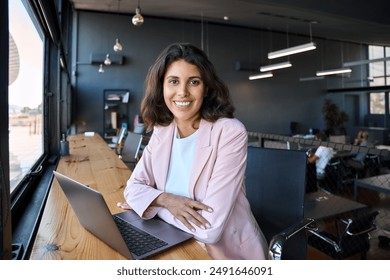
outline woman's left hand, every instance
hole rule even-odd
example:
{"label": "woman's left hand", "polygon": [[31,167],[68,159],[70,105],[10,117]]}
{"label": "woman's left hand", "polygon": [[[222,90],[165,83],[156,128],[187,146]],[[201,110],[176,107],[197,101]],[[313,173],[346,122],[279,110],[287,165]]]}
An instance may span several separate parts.
{"label": "woman's left hand", "polygon": [[182,196],[172,194],[168,193],[163,193],[157,197],[153,203],[154,204],[166,208],[174,216],[180,221],[190,230],[193,232],[196,230],[193,225],[193,224],[203,229],[210,228],[211,224],[200,214],[199,215],[198,210],[202,210],[212,212],[212,208],[198,201]]}

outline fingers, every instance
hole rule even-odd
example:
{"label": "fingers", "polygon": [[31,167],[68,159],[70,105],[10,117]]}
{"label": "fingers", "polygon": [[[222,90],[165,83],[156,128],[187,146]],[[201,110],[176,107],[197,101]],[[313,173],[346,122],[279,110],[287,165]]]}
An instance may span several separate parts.
{"label": "fingers", "polygon": [[118,207],[129,210],[132,208],[125,202],[118,202],[117,204],[117,208]]}
{"label": "fingers", "polygon": [[195,225],[200,228],[204,230],[211,227],[210,223],[199,214],[195,211],[194,212],[196,213],[185,212],[184,211],[182,215],[177,216],[177,219],[183,223],[183,225],[187,227],[190,231],[195,232],[196,230],[197,229],[193,226]]}
{"label": "fingers", "polygon": [[186,227],[187,227],[190,231],[195,232],[196,230],[188,221],[184,216],[177,216],[176,218]]}
{"label": "fingers", "polygon": [[212,213],[210,212],[213,212],[213,209],[210,207],[200,202],[193,200],[191,200],[191,204],[189,205],[191,205],[193,209],[202,210]]}
{"label": "fingers", "polygon": [[196,201],[187,197],[180,196],[167,193],[163,193],[155,199],[155,203],[160,206],[167,208],[170,212],[190,230],[193,232],[196,230],[194,225],[202,229],[206,229],[211,227],[210,222],[203,217],[198,211],[201,210],[209,212],[213,212],[212,208],[198,201]]}
{"label": "fingers", "polygon": [[195,231],[194,225],[198,226],[199,228],[204,229],[211,228],[211,226],[210,222],[201,215],[197,210],[204,210],[209,212],[213,212],[211,208],[199,202],[193,201],[194,200],[189,200],[189,201],[185,208],[181,213],[182,218],[183,217],[182,221],[184,225],[192,231]]}
{"label": "fingers", "polygon": [[208,220],[207,220],[201,215],[196,211],[194,211],[189,213],[188,217],[186,217],[187,220],[196,225],[202,229],[206,229],[211,228],[211,225]]}

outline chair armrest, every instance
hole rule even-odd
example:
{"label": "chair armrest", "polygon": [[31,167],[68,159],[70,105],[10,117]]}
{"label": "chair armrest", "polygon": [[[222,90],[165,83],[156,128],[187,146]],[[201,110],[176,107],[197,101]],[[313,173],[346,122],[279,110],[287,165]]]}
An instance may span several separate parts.
{"label": "chair armrest", "polygon": [[339,161],[330,162],[326,165],[331,166],[333,167],[334,166],[340,165],[341,162],[338,160]]}
{"label": "chair armrest", "polygon": [[313,228],[313,224],[315,228],[314,221],[314,220],[310,218],[306,218],[291,226],[285,230],[273,236],[273,237],[269,245],[268,256],[269,260],[281,260],[282,256],[282,252],[284,243],[291,237],[295,235],[297,233],[301,231],[309,228],[310,225],[312,229]]}
{"label": "chair armrest", "polygon": [[339,245],[333,240],[327,237],[320,234],[315,230],[313,230],[309,229],[308,231],[312,234],[316,236],[322,240],[333,246],[335,248],[336,252],[341,252],[341,249]]}
{"label": "chair armrest", "polygon": [[376,227],[374,224],[373,226],[365,230],[359,231],[361,232],[353,233],[348,230],[346,233],[351,236],[357,236],[361,235],[366,234],[376,229]]}

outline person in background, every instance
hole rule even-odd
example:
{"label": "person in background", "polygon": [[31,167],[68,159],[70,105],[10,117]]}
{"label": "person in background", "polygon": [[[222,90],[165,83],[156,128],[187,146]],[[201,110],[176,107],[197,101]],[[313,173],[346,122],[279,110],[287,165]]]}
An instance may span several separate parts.
{"label": "person in background", "polygon": [[[332,158],[335,153],[332,147],[319,146],[316,150],[315,153],[312,153],[308,155],[308,162],[316,165],[316,169],[317,179],[323,179],[325,174],[325,169],[327,165]],[[315,140],[320,141],[326,141],[326,135],[322,133],[317,133],[315,137]]]}
{"label": "person in background", "polygon": [[[369,134],[367,130],[360,130],[357,135],[356,140],[355,138],[354,145],[355,145],[363,147],[368,147],[372,145],[368,142]],[[360,152],[359,152],[351,159],[362,163],[363,163],[365,158],[366,158],[366,153]]]}
{"label": "person in background", "polygon": [[[365,160],[367,156],[367,154],[368,153],[359,151],[358,153],[357,153],[351,158],[347,161],[347,165],[356,173],[358,177],[363,177],[365,172],[364,168],[365,166]],[[365,147],[372,147],[371,143],[369,143],[368,138],[369,138],[369,134],[367,130],[360,130],[357,135],[356,139],[355,139],[353,144],[358,146]]]}
{"label": "person in background", "polygon": [[367,130],[360,130],[357,135],[357,136],[354,141],[354,145],[363,146],[367,146],[368,144],[368,140],[369,134]]}
{"label": "person in background", "polygon": [[196,239],[204,243],[208,253],[213,259],[266,259],[267,243],[251,211],[244,189],[244,177],[247,155],[247,131],[243,124],[233,116],[234,110],[228,89],[216,73],[214,67],[203,51],[192,45],[176,43],[169,46],[160,54],[149,70],[145,82],[145,93],[141,106],[142,117],[149,130],[153,130],[153,134],[127,184],[124,194],[127,204],[144,219],[150,219],[156,215],[165,221],[185,231],[193,234]]}

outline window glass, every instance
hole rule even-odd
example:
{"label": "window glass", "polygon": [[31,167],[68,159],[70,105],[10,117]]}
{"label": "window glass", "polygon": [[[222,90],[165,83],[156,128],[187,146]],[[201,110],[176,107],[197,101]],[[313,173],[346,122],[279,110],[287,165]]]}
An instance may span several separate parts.
{"label": "window glass", "polygon": [[375,77],[371,83],[370,81],[370,86],[383,86],[385,83],[385,78],[383,77]]}
{"label": "window glass", "polygon": [[380,61],[381,62],[374,62],[369,64],[370,68],[370,75],[375,78],[376,77],[380,77],[384,76],[384,62]]}
{"label": "window glass", "polygon": [[370,47],[369,45],[369,55],[370,59],[384,58],[384,47],[382,46],[375,46],[371,45]]}
{"label": "window glass", "polygon": [[[382,61],[374,62],[369,64],[369,76],[374,79],[370,82],[370,86],[380,86],[387,85],[387,80],[386,78],[390,73],[388,72],[390,68],[389,67],[390,64],[384,60]],[[369,46],[369,59],[383,59],[387,54],[390,55],[389,50],[390,52],[390,48],[386,48],[382,46]]]}
{"label": "window glass", "polygon": [[43,154],[43,91],[44,43],[42,33],[34,23],[21,0],[13,0],[9,2],[9,106],[9,134],[10,168],[10,186],[12,192],[31,168]]}
{"label": "window glass", "polygon": [[381,92],[382,93],[370,93],[370,114],[381,114],[381,115],[385,114],[385,93]]}

